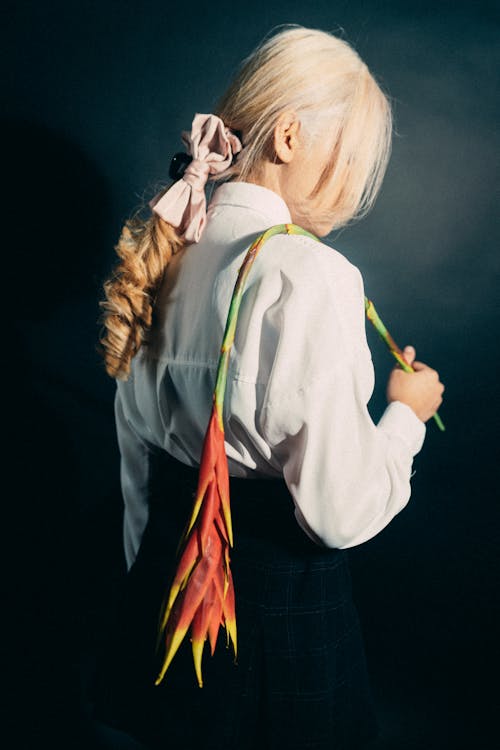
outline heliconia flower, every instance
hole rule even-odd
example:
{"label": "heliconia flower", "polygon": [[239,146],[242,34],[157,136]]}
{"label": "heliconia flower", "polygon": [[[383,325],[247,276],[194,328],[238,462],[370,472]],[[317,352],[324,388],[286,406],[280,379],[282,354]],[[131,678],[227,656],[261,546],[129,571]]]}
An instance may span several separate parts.
{"label": "heliconia flower", "polygon": [[[273,236],[281,233],[303,235],[319,241],[318,237],[297,225],[289,223],[273,226],[257,237],[248,250],[239,271],[231,299],[218,363],[211,415],[205,435],[201,456],[197,489],[190,519],[180,544],[180,554],[176,572],[168,594],[163,601],[159,619],[157,648],[164,642],[163,664],[154,684],[159,685],[188,631],[190,631],[195,671],[199,686],[203,686],[202,659],[205,642],[209,641],[211,654],[214,654],[220,627],[225,627],[228,647],[232,643],[235,661],[237,654],[237,634],[235,608],[235,597],[229,550],[234,545],[230,506],[228,468],[224,437],[223,408],[230,352],[233,345],[238,314],[245,283],[254,260],[265,242]],[[371,302],[366,299],[367,315],[402,366],[413,371],[379,319]]]}
{"label": "heliconia flower", "polygon": [[167,669],[190,627],[194,662],[199,685],[202,686],[201,660],[205,639],[209,638],[213,654],[220,625],[224,625],[231,639],[236,657],[236,631],[233,584],[229,564],[229,547],[232,543],[232,533],[229,503],[229,481],[224,443],[224,433],[214,404],[205,438],[199,475],[198,486],[191,518],[184,536],[184,543],[177,569],[159,625],[160,633],[165,630],[165,650],[163,666],[156,680],[156,685],[161,682]]}
{"label": "heliconia flower", "polygon": [[257,238],[250,247],[240,268],[231,299],[217,370],[212,410],[204,440],[201,457],[197,490],[191,516],[181,543],[177,570],[168,595],[163,602],[159,623],[157,647],[164,641],[163,664],[154,684],[159,685],[189,629],[191,637],[193,657],[198,684],[202,686],[202,658],[205,641],[209,640],[212,656],[221,625],[226,629],[227,643],[232,644],[235,660],[237,653],[237,636],[234,589],[229,551],[233,544],[233,537],[229,493],[229,477],[224,438],[223,407],[230,353],[234,339],[238,314],[245,283],[252,264],[266,240],[279,233],[300,234],[318,239],[297,225],[281,224],[272,227]]}

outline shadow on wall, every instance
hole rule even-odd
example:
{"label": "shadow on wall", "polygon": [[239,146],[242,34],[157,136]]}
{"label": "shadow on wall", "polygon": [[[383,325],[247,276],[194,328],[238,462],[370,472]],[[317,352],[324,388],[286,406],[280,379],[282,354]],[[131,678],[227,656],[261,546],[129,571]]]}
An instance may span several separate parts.
{"label": "shadow on wall", "polygon": [[43,125],[28,121],[4,120],[0,125],[0,133],[4,147],[3,163],[4,181],[8,193],[4,198],[9,219],[3,238],[8,248],[9,283],[4,291],[22,319],[36,319],[49,316],[57,306],[83,291],[89,291],[102,256],[102,230],[109,216],[109,197],[104,179],[81,149],[62,134],[54,132]]}
{"label": "shadow on wall", "polygon": [[[5,399],[9,430],[5,504],[7,514],[4,569],[7,573],[4,619],[7,625],[6,647],[8,660],[4,686],[10,702],[5,714],[17,747],[31,747],[45,737],[51,748],[99,747],[97,740],[90,740],[82,692],[82,653],[88,645],[92,623],[108,583],[103,555],[119,561],[117,532],[120,507],[119,488],[114,492],[101,483],[89,460],[99,446],[113,458],[111,442],[102,441],[100,432],[113,429],[103,417],[110,406],[81,375],[86,366],[90,371],[98,357],[93,351],[97,337],[96,279],[101,279],[109,211],[109,197],[104,179],[80,148],[63,136],[35,122],[9,120],[0,125],[1,141],[4,147],[4,184],[9,191],[3,201],[8,219],[1,229],[6,265],[3,293],[8,378]],[[92,556],[81,542],[92,527],[100,530],[93,538]],[[81,302],[82,298],[90,302],[90,325]],[[58,365],[69,359],[66,371]],[[91,500],[86,496],[93,485],[94,491]],[[71,378],[72,367],[81,377]]]}

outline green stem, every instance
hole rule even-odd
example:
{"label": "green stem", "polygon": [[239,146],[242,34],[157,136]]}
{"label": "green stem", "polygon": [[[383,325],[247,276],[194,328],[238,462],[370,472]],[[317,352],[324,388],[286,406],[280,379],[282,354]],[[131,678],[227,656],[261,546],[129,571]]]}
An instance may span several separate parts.
{"label": "green stem", "polygon": [[[307,236],[319,242],[321,241],[317,236],[295,224],[291,223],[274,225],[257,237],[251,245],[239,270],[231,299],[225,330],[221,347],[216,376],[216,382],[213,397],[214,405],[221,430],[223,431],[223,406],[226,386],[230,352],[234,341],[237,319],[245,284],[249,273],[254,261],[263,245],[271,237],[282,233]],[[406,372],[414,372],[413,368],[405,362],[403,353],[387,330],[377,313],[373,304],[369,299],[365,297],[365,307],[367,316],[374,326],[394,357]],[[445,427],[437,412],[432,416],[440,430],[444,431]]]}
{"label": "green stem", "polygon": [[223,407],[230,353],[234,341],[237,319],[246,280],[255,259],[264,243],[272,236],[283,233],[304,235],[319,241],[317,237],[306,230],[294,224],[280,224],[273,226],[257,237],[250,247],[240,268],[231,299],[217,370],[214,397],[215,408],[221,428],[223,429]]}
{"label": "green stem", "polygon": [[[365,297],[365,308],[367,317],[374,326],[380,336],[387,346],[389,350],[404,371],[410,373],[415,372],[412,366],[407,363],[403,353],[387,330],[379,316],[374,306],[372,301]],[[445,431],[445,427],[437,411],[433,416],[438,427],[441,431]]]}

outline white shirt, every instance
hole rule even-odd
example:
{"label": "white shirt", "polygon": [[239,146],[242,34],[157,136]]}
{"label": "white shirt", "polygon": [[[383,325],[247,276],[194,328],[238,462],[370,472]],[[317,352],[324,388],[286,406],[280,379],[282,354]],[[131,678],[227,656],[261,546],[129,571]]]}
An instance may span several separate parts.
{"label": "white shirt", "polygon": [[[421,449],[426,427],[405,403],[392,402],[376,426],[366,409],[374,387],[373,365],[365,334],[364,290],[360,271],[335,249],[304,236],[277,235],[265,243],[250,271],[242,301],[229,368],[224,411],[225,443],[230,475],[244,477],[283,476],[294,501],[297,522],[316,542],[344,549],[364,542],[381,531],[409,501],[412,458]],[[239,267],[252,240],[271,225],[292,222],[289,210],[282,197],[265,187],[243,182],[229,182],[218,185],[208,205],[207,220],[201,239],[174,256],[167,269],[156,303],[156,320],[150,346],[143,346],[133,360],[129,381],[117,381],[115,411],[118,441],[121,455],[121,482],[124,501],[124,543],[127,566],[133,565],[148,518],[148,456],[160,447],[185,464],[199,466],[201,449],[210,414],[217,363],[230,300]]]}

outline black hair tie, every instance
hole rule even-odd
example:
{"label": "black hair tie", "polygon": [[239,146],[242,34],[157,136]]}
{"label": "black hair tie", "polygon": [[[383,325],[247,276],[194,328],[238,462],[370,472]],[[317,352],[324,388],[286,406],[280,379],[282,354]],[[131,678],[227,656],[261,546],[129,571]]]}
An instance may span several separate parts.
{"label": "black hair tie", "polygon": [[191,162],[193,158],[192,156],[184,152],[177,152],[173,157],[169,169],[169,177],[175,181],[181,179],[187,167]]}

